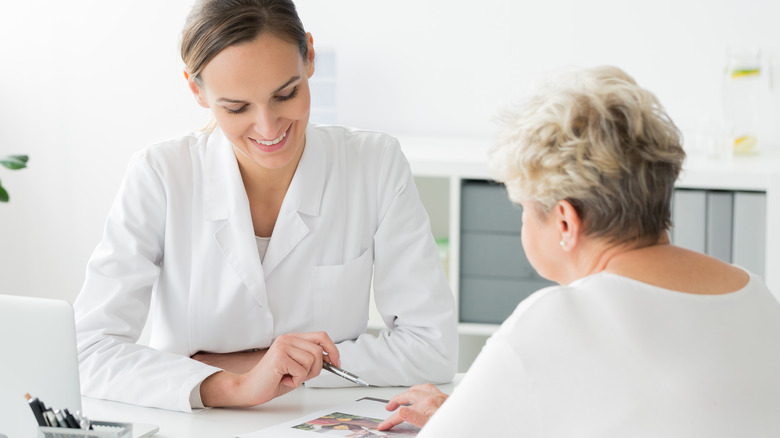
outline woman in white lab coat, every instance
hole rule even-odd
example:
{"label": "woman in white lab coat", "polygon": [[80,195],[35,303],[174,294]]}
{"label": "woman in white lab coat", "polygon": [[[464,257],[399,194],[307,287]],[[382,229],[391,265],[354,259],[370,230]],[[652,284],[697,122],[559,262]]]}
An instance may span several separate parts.
{"label": "woman in white lab coat", "polygon": [[[88,264],[85,283],[75,305],[83,395],[182,411],[203,406],[259,405],[300,385],[339,386],[351,383],[329,373],[320,373],[324,356],[374,385],[410,385],[426,381],[447,382],[454,376],[457,354],[456,318],[454,304],[408,164],[394,138],[382,133],[308,124],[310,101],[308,80],[315,72],[313,40],[303,29],[291,0],[209,0],[196,3],[183,32],[182,51],[187,81],[198,104],[211,110],[217,125],[212,129],[146,148],[134,156],[108,218],[104,235]],[[387,327],[377,337],[366,334],[371,284],[378,309]],[[152,307],[153,320],[150,346],[136,344]]]}

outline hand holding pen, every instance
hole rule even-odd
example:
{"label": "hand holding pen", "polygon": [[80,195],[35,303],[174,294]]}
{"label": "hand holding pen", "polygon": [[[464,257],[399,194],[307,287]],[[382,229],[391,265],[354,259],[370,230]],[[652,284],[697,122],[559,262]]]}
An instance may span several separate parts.
{"label": "hand holding pen", "polygon": [[205,379],[201,385],[201,398],[205,406],[253,406],[267,402],[296,388],[306,381],[320,374],[322,369],[323,353],[327,353],[331,361],[336,365],[340,365],[338,349],[326,332],[307,332],[282,335],[276,338],[254,367],[249,371],[244,373],[218,372]]}

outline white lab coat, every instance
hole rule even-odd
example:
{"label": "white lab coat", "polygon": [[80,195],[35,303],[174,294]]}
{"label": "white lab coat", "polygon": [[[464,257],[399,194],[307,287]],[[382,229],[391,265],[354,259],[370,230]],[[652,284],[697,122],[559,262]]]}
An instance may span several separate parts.
{"label": "white lab coat", "polygon": [[[201,381],[219,369],[189,359],[198,351],[223,353],[268,347],[278,335],[294,332],[326,331],[339,347],[343,367],[375,385],[410,385],[428,381],[447,382],[454,376],[457,358],[457,328],[454,300],[441,267],[426,213],[419,199],[408,164],[396,140],[386,134],[336,127],[308,126],[304,152],[284,200],[263,263],[258,255],[248,201],[231,144],[220,131],[196,134],[147,148],[134,156],[108,218],[103,238],[89,261],[84,286],[75,304],[82,391],[84,395],[167,409],[190,411],[190,394]],[[378,337],[365,334],[372,274],[376,305],[387,327]],[[136,343],[149,313],[150,303],[155,305],[150,348]],[[306,385],[341,386],[349,382],[325,372]]]}

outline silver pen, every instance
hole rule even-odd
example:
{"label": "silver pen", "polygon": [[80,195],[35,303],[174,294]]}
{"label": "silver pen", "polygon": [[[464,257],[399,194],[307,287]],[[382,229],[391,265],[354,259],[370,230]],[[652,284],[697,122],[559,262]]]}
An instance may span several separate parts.
{"label": "silver pen", "polygon": [[323,361],[323,369],[328,371],[354,383],[357,384],[368,387],[369,384],[357,376],[347,371],[333,365],[327,361]]}

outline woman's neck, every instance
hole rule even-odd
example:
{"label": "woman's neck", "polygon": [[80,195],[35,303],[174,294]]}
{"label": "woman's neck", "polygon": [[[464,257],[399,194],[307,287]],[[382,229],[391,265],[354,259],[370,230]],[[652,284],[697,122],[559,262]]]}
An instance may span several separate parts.
{"label": "woman's neck", "polygon": [[247,192],[251,199],[277,198],[280,194],[283,197],[290,185],[295,173],[302,154],[298,154],[298,156],[285,166],[277,169],[272,169],[266,168],[260,165],[241,151],[234,147],[234,151],[238,164],[243,183]]}
{"label": "woman's neck", "polygon": [[645,252],[651,251],[658,246],[668,246],[670,242],[668,233],[663,232],[656,242],[649,244],[622,243],[618,244],[607,242],[601,239],[582,238],[581,245],[574,257],[573,268],[565,285],[578,279],[604,271],[610,272],[620,270],[620,266],[627,260],[631,260]]}

